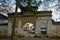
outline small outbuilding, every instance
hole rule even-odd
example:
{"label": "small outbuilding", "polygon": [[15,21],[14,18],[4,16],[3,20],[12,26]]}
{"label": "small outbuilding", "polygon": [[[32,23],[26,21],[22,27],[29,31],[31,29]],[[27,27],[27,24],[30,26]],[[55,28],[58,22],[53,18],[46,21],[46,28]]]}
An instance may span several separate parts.
{"label": "small outbuilding", "polygon": [[8,17],[4,16],[5,15],[0,14],[0,37],[8,36],[7,35],[8,30],[7,32],[8,29]]}

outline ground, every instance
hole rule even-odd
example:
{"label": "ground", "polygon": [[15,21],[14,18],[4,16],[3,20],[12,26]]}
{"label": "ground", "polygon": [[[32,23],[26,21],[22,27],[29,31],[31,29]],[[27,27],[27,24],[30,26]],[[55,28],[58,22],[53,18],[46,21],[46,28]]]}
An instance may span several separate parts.
{"label": "ground", "polygon": [[[29,37],[25,38],[18,38],[14,40],[60,40],[60,38],[56,39],[57,38],[53,39],[55,38],[34,38]],[[0,38],[0,40],[12,40],[9,38]]]}

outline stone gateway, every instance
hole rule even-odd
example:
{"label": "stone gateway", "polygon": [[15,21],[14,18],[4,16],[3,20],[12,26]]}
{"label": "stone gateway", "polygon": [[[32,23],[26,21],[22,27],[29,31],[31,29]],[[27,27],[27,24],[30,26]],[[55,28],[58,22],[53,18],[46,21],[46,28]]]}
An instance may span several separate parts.
{"label": "stone gateway", "polygon": [[[16,22],[17,28],[16,26],[17,30],[17,35],[21,35],[19,34],[27,36],[33,36],[37,34],[38,35],[54,35],[55,34],[60,35],[60,30],[59,32],[60,26],[59,28],[60,25],[54,24],[52,24],[52,11],[39,11],[36,13],[31,13],[27,11],[28,12],[24,12],[24,14],[18,13],[17,16],[17,24]],[[11,28],[10,30],[8,29],[10,33],[11,36],[12,25],[14,16],[14,13],[9,13],[8,16],[9,14],[8,21],[9,19],[8,27]],[[26,30],[23,30],[24,29]]]}

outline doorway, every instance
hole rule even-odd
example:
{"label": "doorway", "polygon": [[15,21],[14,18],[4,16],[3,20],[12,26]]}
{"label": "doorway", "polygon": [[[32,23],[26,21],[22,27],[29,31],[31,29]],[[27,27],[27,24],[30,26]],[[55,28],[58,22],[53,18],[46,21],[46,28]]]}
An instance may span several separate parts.
{"label": "doorway", "polygon": [[22,17],[21,21],[22,27],[21,25],[22,33],[23,35],[28,36],[34,36],[35,34],[35,29],[36,21],[35,23],[36,19],[35,17]]}

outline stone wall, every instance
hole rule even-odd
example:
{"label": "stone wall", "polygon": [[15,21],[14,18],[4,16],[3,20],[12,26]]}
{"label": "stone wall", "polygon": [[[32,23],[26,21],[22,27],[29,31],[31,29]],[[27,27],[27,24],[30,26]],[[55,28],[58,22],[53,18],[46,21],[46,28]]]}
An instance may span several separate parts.
{"label": "stone wall", "polygon": [[53,30],[53,35],[57,35],[60,36],[60,25],[56,25],[52,24]]}
{"label": "stone wall", "polygon": [[4,36],[2,35],[7,35],[8,33],[7,34],[8,26],[9,25],[0,25],[0,37]]}
{"label": "stone wall", "polygon": [[41,29],[39,28],[46,28],[47,30],[46,31],[48,35],[52,32],[51,27],[52,27],[51,18],[52,17],[38,17],[36,21],[36,34],[40,34],[41,36]]}

